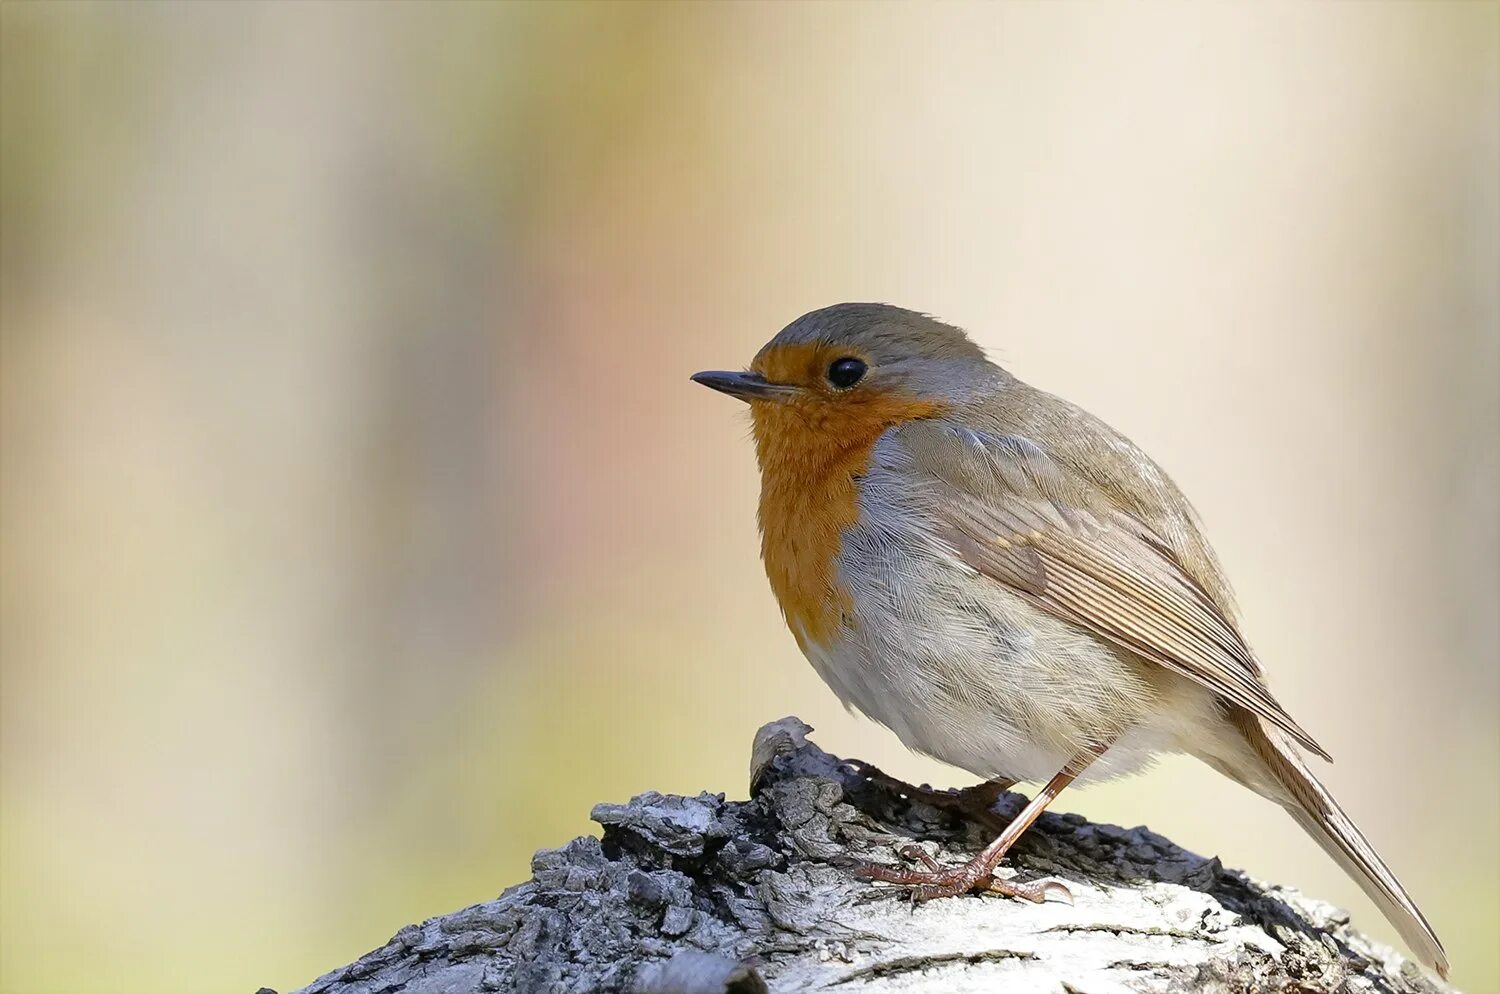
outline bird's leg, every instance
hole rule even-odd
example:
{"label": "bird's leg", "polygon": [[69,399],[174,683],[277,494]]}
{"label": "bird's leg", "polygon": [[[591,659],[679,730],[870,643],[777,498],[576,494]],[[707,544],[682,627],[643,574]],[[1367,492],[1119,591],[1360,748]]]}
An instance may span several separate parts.
{"label": "bird's leg", "polygon": [[865,878],[913,887],[913,899],[920,901],[953,896],[977,889],[984,889],[1041,903],[1050,890],[1060,891],[1063,896],[1069,896],[1066,887],[1052,880],[1026,884],[996,879],[993,874],[1001,859],[1055,798],[1104,750],[1099,748],[1072,762],[1049,782],[1004,829],[997,838],[969,862],[957,867],[942,868],[929,858],[922,859],[926,869],[895,868],[867,863],[857,866],[854,873]]}
{"label": "bird's leg", "polygon": [[1016,781],[997,778],[963,789],[938,789],[926,784],[915,786],[885,773],[873,765],[861,760],[851,760],[847,762],[866,781],[890,793],[927,804],[940,810],[949,811],[997,832],[1002,832],[1007,823],[993,813],[992,808],[1001,795],[1013,787]]}

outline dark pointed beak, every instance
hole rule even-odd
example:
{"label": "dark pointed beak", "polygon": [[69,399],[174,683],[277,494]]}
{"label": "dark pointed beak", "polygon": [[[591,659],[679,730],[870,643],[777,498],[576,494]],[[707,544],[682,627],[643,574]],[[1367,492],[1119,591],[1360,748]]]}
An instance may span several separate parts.
{"label": "dark pointed beak", "polygon": [[796,394],[797,388],[789,385],[772,383],[757,373],[720,371],[703,371],[695,374],[691,377],[693,381],[718,391],[748,402],[763,400],[784,400]]}

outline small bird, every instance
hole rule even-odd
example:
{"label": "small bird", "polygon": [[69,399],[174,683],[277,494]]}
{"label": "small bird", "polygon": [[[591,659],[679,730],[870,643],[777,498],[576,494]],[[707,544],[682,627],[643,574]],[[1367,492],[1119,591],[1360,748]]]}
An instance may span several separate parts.
{"label": "small bird", "polygon": [[985,797],[1020,780],[1046,785],[988,847],[967,864],[907,869],[865,864],[863,876],[914,887],[918,900],[988,889],[1040,902],[1047,887],[1001,880],[993,872],[1012,845],[1069,783],[1119,777],[1142,769],[1158,753],[1185,752],[1282,807],[1358,882],[1421,959],[1445,977],[1449,966],[1442,944],[1407,892],[1303,760],[1298,747],[1326,760],[1330,757],[1276,700],[1239,629],[1231,593],[1191,506],[1166,474],[1136,445],[1082,409],[1026,384],[990,361],[962,330],[917,312],[883,304],[844,303],[807,313],[776,334],[744,372],[700,371],[692,380],[749,403],[761,480],[759,515],[764,569],[800,650],[843,702],[891,729],[910,748],[982,777]]}

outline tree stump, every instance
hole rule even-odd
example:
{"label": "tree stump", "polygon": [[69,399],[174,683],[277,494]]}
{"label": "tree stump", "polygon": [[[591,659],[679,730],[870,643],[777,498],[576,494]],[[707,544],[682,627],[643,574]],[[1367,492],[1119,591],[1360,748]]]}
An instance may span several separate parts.
{"label": "tree stump", "polygon": [[[1073,900],[1038,904],[978,894],[913,905],[906,890],[855,879],[846,868],[852,860],[900,863],[899,851],[916,843],[945,863],[965,861],[993,835],[945,809],[906,797],[807,741],[808,726],[790,717],[763,727],[755,736],[748,801],[646,793],[625,804],[598,804],[592,814],[604,833],[535,854],[532,879],[507,889],[498,899],[404,928],[386,945],[310,984],[301,994],[458,994],[462,992],[630,992],[634,994],[725,994],[900,991],[1113,994],[1147,992],[1350,994],[1429,994],[1452,991],[1420,967],[1350,928],[1347,913],[1284,888],[1262,885],[1146,830],[1094,824],[1074,814],[1047,814],[1019,841],[1002,870],[1025,879],[1050,878],[1064,883]],[[1026,798],[1006,793],[991,810],[1002,819],[1019,811]]]}

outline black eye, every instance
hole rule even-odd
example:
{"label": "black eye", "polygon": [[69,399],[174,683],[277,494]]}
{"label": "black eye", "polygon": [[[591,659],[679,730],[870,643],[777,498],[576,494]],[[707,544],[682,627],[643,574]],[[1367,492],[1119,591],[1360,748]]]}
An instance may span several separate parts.
{"label": "black eye", "polygon": [[827,377],[830,383],[838,389],[847,389],[856,384],[863,376],[867,369],[866,362],[849,356],[835,360],[829,367]]}

